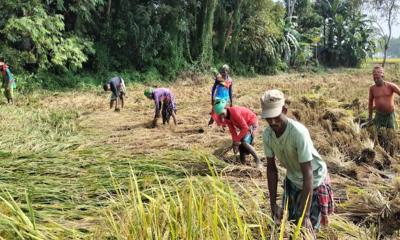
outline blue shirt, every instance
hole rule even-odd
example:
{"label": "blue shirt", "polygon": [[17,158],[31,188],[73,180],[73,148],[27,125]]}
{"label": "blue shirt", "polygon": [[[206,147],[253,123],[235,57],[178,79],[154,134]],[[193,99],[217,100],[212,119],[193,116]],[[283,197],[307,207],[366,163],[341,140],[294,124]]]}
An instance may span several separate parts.
{"label": "blue shirt", "polygon": [[230,77],[228,75],[226,79],[225,79],[224,83],[220,83],[216,78],[212,89],[211,94],[212,100],[216,98],[223,99],[227,101],[232,101],[232,81]]}
{"label": "blue shirt", "polygon": [[227,88],[224,86],[220,84],[217,84],[216,89],[215,99],[216,98],[223,99],[227,101],[231,100],[230,99],[229,92],[229,88]]}

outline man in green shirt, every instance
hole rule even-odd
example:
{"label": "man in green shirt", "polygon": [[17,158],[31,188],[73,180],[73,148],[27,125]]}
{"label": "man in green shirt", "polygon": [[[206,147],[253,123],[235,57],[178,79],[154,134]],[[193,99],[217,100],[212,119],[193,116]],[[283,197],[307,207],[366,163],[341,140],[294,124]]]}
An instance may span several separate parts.
{"label": "man in green shirt", "polygon": [[263,135],[264,150],[267,158],[267,175],[270,198],[271,209],[275,220],[279,224],[282,217],[282,208],[278,206],[276,202],[277,196],[277,191],[278,173],[276,163],[276,157],[282,166],[286,169],[286,178],[284,182],[284,193],[282,205],[284,206],[288,201],[288,206],[289,220],[293,220],[296,224],[304,212],[303,226],[311,230],[315,230],[320,227],[320,223],[324,225],[328,223],[327,215],[333,212],[333,194],[329,182],[329,178],[326,165],[317,151],[314,147],[309,133],[306,127],[297,121],[290,119],[286,116],[287,110],[283,93],[278,90],[271,90],[265,92],[261,98],[262,114],[262,118],[268,122],[269,127],[265,128]]}

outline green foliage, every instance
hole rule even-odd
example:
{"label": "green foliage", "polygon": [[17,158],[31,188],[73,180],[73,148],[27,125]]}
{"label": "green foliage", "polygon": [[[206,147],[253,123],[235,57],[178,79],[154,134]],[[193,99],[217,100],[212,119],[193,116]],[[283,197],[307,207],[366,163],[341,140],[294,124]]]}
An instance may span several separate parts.
{"label": "green foliage", "polygon": [[304,69],[306,67],[310,64],[313,64],[313,56],[312,47],[310,44],[303,42],[302,41],[299,45],[299,49],[295,55],[294,59],[293,60],[293,66],[300,70]]}
{"label": "green foliage", "polygon": [[7,62],[10,67],[11,67],[11,71],[15,73],[15,71],[19,72],[24,70],[23,65],[24,67],[25,63],[24,59],[29,59],[29,53],[22,53],[18,50],[7,45],[0,45],[0,57],[4,58]]}
{"label": "green foliage", "polygon": [[58,46],[53,49],[53,58],[51,59],[52,63],[58,66],[67,66],[67,69],[75,70],[79,68],[82,68],[82,64],[88,60],[88,57],[83,53],[86,51],[93,53],[92,43],[84,40],[77,37],[72,37],[60,40]]}
{"label": "green foliage", "polygon": [[374,44],[371,23],[362,13],[360,3],[349,0],[320,0],[313,3],[308,0],[296,1],[294,15],[291,19],[286,21],[292,24],[284,29],[294,30],[294,34],[292,34],[299,43],[299,48],[290,58],[290,66],[297,68],[312,67],[317,66],[321,63],[328,66],[335,67],[345,66],[346,67],[358,67],[374,50]]}
{"label": "green foliage", "polygon": [[19,93],[26,94],[30,93],[34,90],[38,89],[41,85],[41,83],[42,82],[38,81],[37,75],[33,74],[34,73],[28,74],[29,73],[25,73],[21,74],[17,74],[19,75],[15,76],[17,81],[17,89]]}
{"label": "green foliage", "polygon": [[323,61],[332,66],[343,66],[354,67],[358,66],[368,57],[369,53],[374,51],[375,45],[372,36],[373,32],[370,21],[368,20],[366,15],[362,14],[360,6],[358,6],[349,0],[331,0],[327,1],[319,1],[316,5],[320,13],[324,18],[324,30],[323,45],[321,51]]}
{"label": "green foliage", "polygon": [[[359,2],[348,0],[298,0],[289,4],[289,0],[282,3],[270,0],[256,0],[252,1],[238,0],[173,0],[159,1],[137,0],[88,0],[82,1],[48,0],[18,1],[4,0],[0,9],[0,57],[4,57],[15,72],[27,76],[24,72],[40,75],[35,77],[45,88],[79,86],[81,76],[75,76],[71,73],[83,69],[83,75],[94,75],[93,79],[85,78],[85,82],[101,82],[111,74],[118,75],[125,72],[133,73],[132,78],[136,81],[171,80],[182,72],[191,72],[193,68],[198,72],[205,71],[215,64],[229,63],[235,73],[253,75],[257,73],[272,74],[293,68],[299,70],[316,67],[320,64],[331,66],[359,66],[374,49],[370,23],[361,11]],[[284,6],[294,6],[293,15],[289,16],[289,12]]]}
{"label": "green foliage", "polygon": [[14,17],[10,18],[2,31],[7,36],[7,40],[14,44],[24,42],[26,42],[27,48],[22,51],[23,55],[18,56],[24,64],[37,64],[40,69],[47,69],[53,66],[60,66],[64,69],[74,69],[82,67],[82,63],[88,60],[85,51],[92,52],[91,42],[88,42],[75,36],[67,37],[63,34],[64,28],[63,15],[48,15],[43,8],[38,7],[33,10],[32,15],[18,18]]}
{"label": "green foliage", "polygon": [[280,19],[284,17],[284,9],[282,5],[273,2],[269,0],[259,0],[251,2],[243,1],[239,10],[233,10],[238,11],[242,14],[239,18],[240,20],[236,23],[237,31],[237,35],[235,35],[236,31],[233,32],[232,40],[227,42],[226,50],[229,54],[230,60],[236,68],[249,71],[255,71],[259,73],[276,73],[279,64],[281,60],[282,49],[281,45],[283,38],[283,23]]}

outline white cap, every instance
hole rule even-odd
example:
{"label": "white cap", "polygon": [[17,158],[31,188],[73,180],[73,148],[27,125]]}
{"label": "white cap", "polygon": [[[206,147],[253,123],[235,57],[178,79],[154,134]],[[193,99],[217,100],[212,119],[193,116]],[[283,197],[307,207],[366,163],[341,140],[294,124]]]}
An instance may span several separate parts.
{"label": "white cap", "polygon": [[262,111],[261,116],[263,119],[268,118],[274,118],[279,116],[282,112],[282,108],[285,104],[284,94],[279,90],[275,89],[271,90],[266,91],[260,99],[261,103]]}
{"label": "white cap", "polygon": [[227,71],[231,70],[230,69],[229,65],[228,64],[224,64],[222,67],[222,69],[226,70]]}

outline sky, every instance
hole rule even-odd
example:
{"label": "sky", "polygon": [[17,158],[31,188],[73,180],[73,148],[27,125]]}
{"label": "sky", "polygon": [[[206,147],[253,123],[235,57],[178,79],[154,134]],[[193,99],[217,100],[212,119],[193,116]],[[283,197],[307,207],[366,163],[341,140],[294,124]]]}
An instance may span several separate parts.
{"label": "sky", "polygon": [[[400,24],[396,24],[396,25],[392,27],[392,34],[393,38],[397,38],[400,37]],[[387,25],[383,24],[382,23],[382,27],[385,29],[386,33],[388,29]],[[399,23],[400,21],[400,12],[397,17],[398,21]],[[368,11],[367,14],[368,15],[369,15]],[[383,20],[382,21],[383,23]]]}

